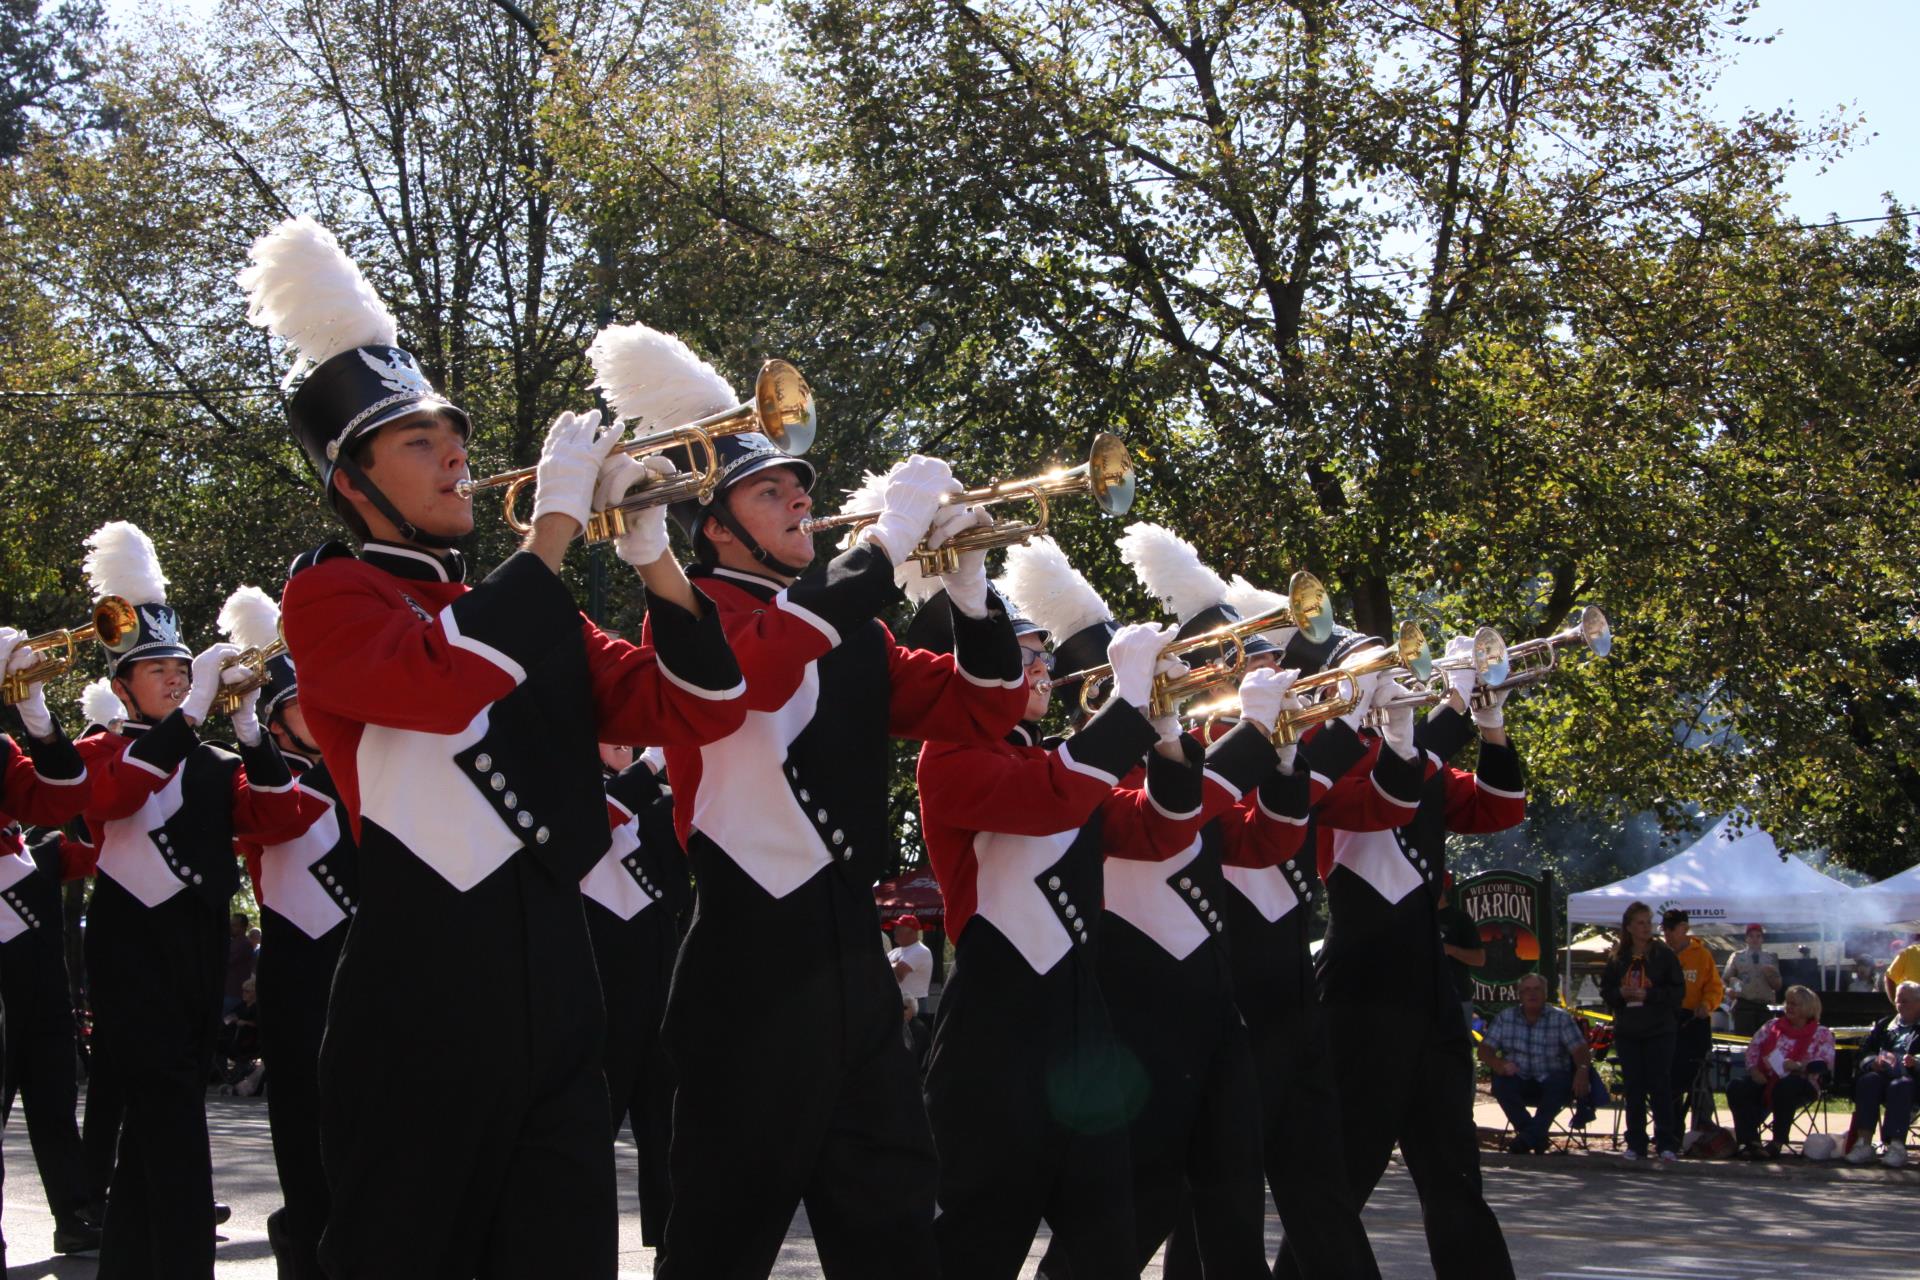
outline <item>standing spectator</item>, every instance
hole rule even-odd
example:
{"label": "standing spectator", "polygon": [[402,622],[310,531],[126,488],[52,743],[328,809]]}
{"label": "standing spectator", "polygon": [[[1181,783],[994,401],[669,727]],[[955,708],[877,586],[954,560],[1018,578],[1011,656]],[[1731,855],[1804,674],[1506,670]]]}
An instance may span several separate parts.
{"label": "standing spectator", "polygon": [[225,970],[222,1010],[223,1017],[233,1012],[243,1001],[242,985],[254,975],[256,945],[249,937],[250,919],[244,912],[234,912],[230,919],[230,933]]}
{"label": "standing spectator", "polygon": [[[1727,1092],[1742,1159],[1777,1158],[1788,1135],[1794,1112],[1815,1099],[1831,1076],[1836,1048],[1831,1031],[1820,1025],[1821,1001],[1812,990],[1796,984],[1786,990],[1782,1015],[1767,1022],[1753,1037],[1744,1054],[1748,1075],[1730,1081]],[[1771,1109],[1774,1135],[1762,1151],[1759,1139],[1760,1120]]]}
{"label": "standing spectator", "polygon": [[1912,1118],[1917,1079],[1920,1079],[1920,981],[1902,981],[1895,992],[1896,1013],[1877,1022],[1863,1042],[1855,1078],[1854,1115],[1847,1141],[1847,1160],[1861,1165],[1874,1156],[1873,1131],[1884,1104],[1885,1114],[1880,1130],[1884,1146],[1883,1163],[1892,1169],[1906,1165],[1905,1135]]}
{"label": "standing spectator", "polygon": [[1626,1157],[1645,1159],[1648,1144],[1646,1121],[1649,1093],[1652,1099],[1655,1147],[1661,1160],[1678,1160],[1678,1137],[1673,1128],[1675,1111],[1672,1096],[1673,1059],[1675,1050],[1674,1012],[1681,1003],[1686,984],[1677,958],[1667,946],[1653,937],[1652,910],[1646,903],[1634,901],[1624,913],[1621,936],[1603,972],[1602,997],[1615,1015],[1614,1051],[1622,1069],[1628,1117]]}
{"label": "standing spectator", "polygon": [[1909,944],[1897,954],[1887,967],[1883,979],[1884,990],[1890,1003],[1897,1003],[1897,989],[1903,982],[1920,981],[1920,934],[1913,934]]}
{"label": "standing spectator", "polygon": [[[1492,1073],[1492,1093],[1516,1131],[1508,1149],[1515,1154],[1546,1151],[1552,1122],[1573,1099],[1586,1099],[1591,1091],[1590,1052],[1586,1037],[1573,1017],[1563,1009],[1547,1006],[1547,981],[1538,973],[1529,973],[1518,981],[1519,1003],[1502,1010],[1490,1024],[1478,1053]],[[1537,1104],[1537,1112],[1528,1114],[1528,1103]]]}
{"label": "standing spectator", "polygon": [[1778,959],[1774,953],[1762,949],[1765,938],[1764,926],[1752,922],[1745,930],[1746,947],[1732,956],[1727,963],[1724,976],[1725,985],[1735,993],[1733,1024],[1736,1033],[1752,1035],[1769,1019],[1771,1002],[1783,986]]}
{"label": "standing spectator", "polygon": [[1695,1090],[1701,1067],[1711,1050],[1712,1015],[1724,999],[1725,987],[1709,950],[1701,940],[1690,936],[1690,916],[1685,910],[1672,909],[1663,914],[1662,927],[1666,943],[1678,959],[1685,983],[1682,1007],[1676,1011],[1677,1031],[1673,1078],[1677,1133],[1687,1133],[1690,1109],[1694,1125],[1702,1124],[1711,1106],[1710,1098],[1701,1098]]}
{"label": "standing spectator", "polygon": [[917,917],[910,914],[899,917],[893,924],[893,947],[888,953],[888,959],[904,998],[914,1003],[916,1019],[925,1016],[933,967],[932,953],[921,940],[922,931]]}
{"label": "standing spectator", "polygon": [[1463,909],[1452,902],[1453,876],[1447,872],[1438,899],[1438,922],[1445,954],[1467,1027],[1472,1028],[1474,1020],[1474,982],[1472,970],[1485,966],[1487,953],[1476,921]]}

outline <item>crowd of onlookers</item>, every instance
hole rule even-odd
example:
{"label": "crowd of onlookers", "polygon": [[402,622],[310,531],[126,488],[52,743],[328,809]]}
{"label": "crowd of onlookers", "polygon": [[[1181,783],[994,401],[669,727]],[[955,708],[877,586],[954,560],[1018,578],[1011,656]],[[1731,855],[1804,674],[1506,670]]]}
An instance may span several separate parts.
{"label": "crowd of onlookers", "polygon": [[[1759,923],[1747,927],[1744,947],[1719,967],[1702,941],[1692,937],[1686,911],[1667,911],[1657,934],[1651,907],[1638,901],[1628,908],[1600,981],[1602,997],[1612,1015],[1608,1051],[1618,1070],[1624,1114],[1624,1154],[1631,1159],[1678,1160],[1685,1143],[1750,1159],[1776,1158],[1790,1140],[1796,1115],[1832,1090],[1836,1057],[1834,1033],[1821,1023],[1821,996],[1804,985],[1786,985]],[[1492,1077],[1492,1092],[1515,1129],[1508,1149],[1517,1153],[1544,1151],[1559,1113],[1572,1106],[1571,1126],[1580,1127],[1607,1098],[1587,1032],[1569,1011],[1548,1004],[1546,980],[1531,974],[1519,984],[1519,1001],[1492,1017],[1478,1053]],[[1807,1155],[1840,1155],[1856,1165],[1878,1158],[1889,1167],[1904,1167],[1920,1069],[1920,940],[1888,966],[1883,989],[1895,1010],[1874,1024],[1861,1047],[1853,1085],[1854,1115],[1847,1134],[1830,1148],[1810,1139]],[[1725,1136],[1712,1121],[1713,1103],[1704,1066],[1711,1053],[1713,1017],[1730,995],[1734,1031],[1749,1037],[1738,1070],[1725,1086],[1733,1132]]]}
{"label": "crowd of onlookers", "polygon": [[260,1055],[255,981],[262,933],[244,912],[234,912],[230,918],[230,932],[223,987],[222,1019],[212,1071],[223,1095],[254,1096],[264,1090],[267,1068]]}

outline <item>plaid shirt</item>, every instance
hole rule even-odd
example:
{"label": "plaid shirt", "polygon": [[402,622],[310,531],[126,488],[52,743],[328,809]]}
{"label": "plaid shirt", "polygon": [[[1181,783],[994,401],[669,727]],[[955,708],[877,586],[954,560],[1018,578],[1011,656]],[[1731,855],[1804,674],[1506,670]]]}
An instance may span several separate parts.
{"label": "plaid shirt", "polygon": [[1485,1041],[1518,1067],[1520,1076],[1538,1080],[1552,1074],[1569,1073],[1573,1070],[1572,1050],[1586,1046],[1587,1040],[1573,1017],[1563,1009],[1550,1005],[1545,1006],[1538,1021],[1529,1024],[1519,1006],[1515,1005],[1500,1011],[1485,1033]]}

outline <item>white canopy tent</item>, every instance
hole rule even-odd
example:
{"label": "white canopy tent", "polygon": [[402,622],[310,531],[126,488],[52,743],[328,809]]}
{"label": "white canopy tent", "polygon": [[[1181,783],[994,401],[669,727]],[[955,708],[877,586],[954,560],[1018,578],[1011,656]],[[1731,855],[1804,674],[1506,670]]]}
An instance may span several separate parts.
{"label": "white canopy tent", "polygon": [[1920,863],[1898,874],[1855,891],[1858,916],[1862,923],[1885,925],[1920,923]]}
{"label": "white canopy tent", "polygon": [[1689,848],[1660,864],[1612,884],[1569,896],[1568,924],[1595,923],[1618,926],[1625,907],[1636,900],[1652,906],[1656,920],[1668,908],[1688,910],[1694,932],[1741,932],[1748,922],[1819,926],[1823,937],[1858,919],[1857,891],[1793,856],[1783,857],[1772,837],[1750,823],[1738,835],[1725,817]]}

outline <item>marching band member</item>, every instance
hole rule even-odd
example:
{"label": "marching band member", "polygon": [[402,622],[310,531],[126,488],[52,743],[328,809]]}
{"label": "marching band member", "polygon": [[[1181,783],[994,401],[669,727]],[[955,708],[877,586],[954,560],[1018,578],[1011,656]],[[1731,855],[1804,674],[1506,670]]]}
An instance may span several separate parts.
{"label": "marching band member", "polygon": [[[250,295],[249,319],[293,343],[305,376],[287,405],[293,433],[362,549],[332,543],[298,559],[283,597],[284,629],[299,674],[302,709],[360,851],[360,896],[334,981],[320,1069],[322,1133],[332,1208],[319,1253],[333,1277],[539,1274],[561,1240],[573,1275],[611,1277],[617,1266],[617,1212],[600,1055],[604,1015],[578,886],[611,839],[594,746],[598,741],[704,743],[738,728],[744,713],[741,677],[716,620],[667,554],[664,518],[639,518],[622,551],[649,589],[648,645],[614,641],[581,616],[556,572],[586,521],[603,462],[619,436],[594,414],[561,414],[542,447],[532,529],[520,551],[471,588],[454,545],[474,524],[460,481],[467,480],[468,416],[433,390],[412,355],[394,345],[396,323],[328,231],[302,217],[256,241],[241,282]],[[394,1078],[433,1079],[428,1091],[395,1090]]]}
{"label": "marching band member", "polygon": [[[284,1205],[267,1216],[268,1237],[282,1280],[321,1280],[317,1251],[331,1204],[320,1149],[319,1065],[330,987],[359,895],[358,852],[348,828],[340,820],[338,794],[319,747],[313,743],[301,706],[297,673],[290,658],[281,653],[268,660],[258,713],[309,801],[310,824],[292,838],[272,845],[239,842],[261,910],[262,940],[256,973],[261,1055],[273,1074],[267,1096],[271,1139]],[[244,649],[263,649],[279,635],[279,606],[259,588],[242,587],[228,599],[218,622],[231,642]]]}
{"label": "marching band member", "polygon": [[[0,991],[4,992],[3,1036],[4,1112],[10,1112],[15,1091],[23,1092],[30,1140],[55,1224],[54,1249],[61,1255],[98,1248],[101,1233],[85,1220],[87,1194],[75,1116],[74,1023],[67,981],[60,885],[64,878],[59,841],[27,849],[20,826],[57,826],[76,817],[92,799],[91,779],[81,757],[48,709],[42,683],[29,685],[15,707],[25,730],[25,751],[11,735],[0,734]],[[26,634],[12,628],[0,628],[0,671],[16,673],[32,667],[42,656],[26,646]],[[4,1270],[5,1241],[0,1240],[0,1270]]]}
{"label": "marching band member", "polygon": [[[1379,1273],[1357,1207],[1348,1194],[1330,1052],[1313,977],[1311,925],[1320,879],[1307,827],[1309,815],[1325,803],[1351,827],[1384,829],[1406,821],[1418,796],[1419,777],[1410,764],[1387,752],[1372,771],[1334,782],[1296,763],[1297,745],[1279,746],[1276,767],[1229,812],[1202,830],[1203,858],[1218,860],[1228,952],[1236,1000],[1249,1029],[1260,1096],[1261,1141],[1266,1178],[1285,1233],[1273,1272],[1281,1277],[1377,1277]],[[1280,714],[1296,709],[1298,700],[1288,692],[1293,679],[1318,671],[1329,646],[1311,642],[1294,626],[1260,633],[1278,651]],[[1168,1246],[1165,1269],[1168,1280],[1193,1280],[1203,1273],[1191,1226],[1185,1222]],[[1237,577],[1226,589],[1227,604],[1245,618],[1288,605],[1286,596],[1254,587]],[[1258,707],[1250,714],[1270,732],[1272,720]],[[1275,661],[1270,656],[1249,658],[1251,667]]]}
{"label": "marching band member", "polygon": [[[1339,1091],[1343,1143],[1355,1202],[1364,1207],[1398,1143],[1420,1196],[1432,1263],[1439,1278],[1514,1274],[1499,1223],[1482,1195],[1477,1143],[1471,1113],[1457,1104],[1467,1090],[1459,1074],[1472,1071],[1467,1036],[1435,923],[1435,901],[1444,877],[1446,834],[1505,830],[1524,818],[1525,794],[1519,758],[1507,740],[1497,694],[1486,710],[1472,713],[1482,737],[1477,768],[1470,774],[1445,763],[1471,736],[1466,710],[1474,688],[1471,669],[1448,673],[1453,697],[1413,729],[1411,707],[1392,708],[1384,730],[1363,727],[1368,710],[1389,706],[1397,685],[1379,674],[1362,677],[1363,704],[1347,717],[1325,724],[1302,748],[1315,771],[1334,778],[1375,765],[1388,751],[1414,763],[1423,781],[1408,823],[1390,830],[1351,830],[1337,814],[1320,814],[1318,856],[1329,899],[1329,923],[1317,974],[1336,1062],[1374,1061],[1380,1026],[1393,1026],[1404,1051],[1378,1069],[1346,1077]],[[1349,634],[1333,649],[1330,665],[1363,654],[1380,640]]]}
{"label": "marching band member", "polygon": [[[882,514],[824,567],[811,570],[813,537],[800,526],[810,510],[814,468],[755,433],[717,439],[722,475],[710,502],[677,502],[673,512],[697,553],[693,576],[712,597],[746,678],[748,715],[741,729],[703,748],[666,744],[677,828],[697,883],[695,912],[676,966],[663,1033],[677,1078],[671,1163],[673,1206],[656,1272],[664,1280],[721,1280],[768,1275],[798,1204],[804,1201],[826,1274],[869,1275],[931,1254],[936,1161],[912,1061],[900,1034],[901,998],[881,950],[871,887],[890,842],[886,797],[890,736],[955,742],[996,741],[1014,726],[1025,704],[1025,685],[1007,613],[988,588],[981,552],[944,577],[957,644],[951,657],[899,646],[875,616],[898,597],[893,570],[925,539],[937,545],[986,514],[941,500],[958,489],[945,462],[914,456],[887,477]],[[593,351],[600,383],[617,412],[649,429],[733,405],[732,388],[675,339],[637,325],[603,332]],[[780,939],[783,994],[762,1011],[761,1036],[779,1052],[760,1056],[739,1049],[737,1002],[764,982],[765,953],[739,944],[742,936]],[[619,500],[626,480],[616,474],[600,505]]]}
{"label": "marching band member", "polygon": [[638,1157],[642,1244],[659,1248],[672,1200],[667,1168],[673,1089],[659,1034],[670,979],[692,893],[686,858],[673,831],[672,794],[665,784],[663,754],[652,747],[637,757],[630,747],[602,743],[600,751],[613,836],[609,849],[582,880],[588,926],[607,1004],[607,1041],[604,1055],[614,1134],[630,1122]]}
{"label": "marching band member", "polygon": [[[1102,895],[1102,831],[1140,822],[1145,790],[1118,787],[1159,738],[1143,709],[1166,637],[1159,626],[1114,627],[1106,605],[1049,538],[1008,552],[1005,593],[1016,610],[1031,609],[1034,621],[1015,615],[1013,626],[1030,681],[1022,722],[997,744],[926,743],[918,767],[922,830],[943,896],[956,959],[936,1019],[924,1093],[939,1159],[938,1261],[945,1276],[988,1279],[1018,1275],[1043,1217],[1056,1248],[1077,1277],[1136,1275],[1125,1102],[1113,1034],[1093,961]],[[1044,741],[1040,729],[1050,701],[1048,639],[1096,633],[1106,652],[1081,647],[1082,657],[1113,662],[1115,695],[1068,740]],[[936,595],[921,617],[945,606]]]}
{"label": "marching band member", "polygon": [[215,1219],[204,1096],[220,1004],[229,904],[238,883],[235,839],[269,842],[290,837],[305,826],[302,801],[282,756],[262,732],[256,712],[257,690],[236,700],[229,717],[240,746],[238,756],[197,736],[225,680],[245,673],[228,665],[240,650],[220,642],[196,656],[180,642],[180,618],[165,602],[165,579],[150,539],[131,523],[111,522],[91,536],[85,567],[96,594],[120,595],[134,606],[138,622],[106,648],[112,689],[129,714],[118,732],[96,733],[77,744],[95,781],[85,820],[98,840],[98,868],[85,937],[97,1078],[111,1076],[125,1106],[104,1227],[100,1276],[212,1275]]}
{"label": "marching band member", "polygon": [[[1162,743],[1145,768],[1147,795],[1162,821],[1106,841],[1106,902],[1099,964],[1118,1039],[1145,1071],[1146,1092],[1129,1127],[1136,1222],[1134,1267],[1142,1267],[1189,1215],[1196,1249],[1208,1276],[1267,1276],[1257,1090],[1247,1031],[1235,1005],[1228,963],[1223,885],[1217,861],[1206,854],[1200,833],[1272,771],[1277,761],[1269,732],[1246,722],[1207,747],[1180,732],[1177,714],[1156,723]],[[1136,522],[1119,539],[1120,555],[1150,592],[1179,620],[1177,639],[1199,635],[1240,619],[1224,601],[1226,584],[1204,566],[1191,546],[1160,526]],[[1241,696],[1271,721],[1280,701],[1269,670],[1251,674]],[[1249,660],[1276,650],[1257,635],[1245,643]],[[1079,1276],[1050,1256],[1041,1269],[1049,1277]]]}

